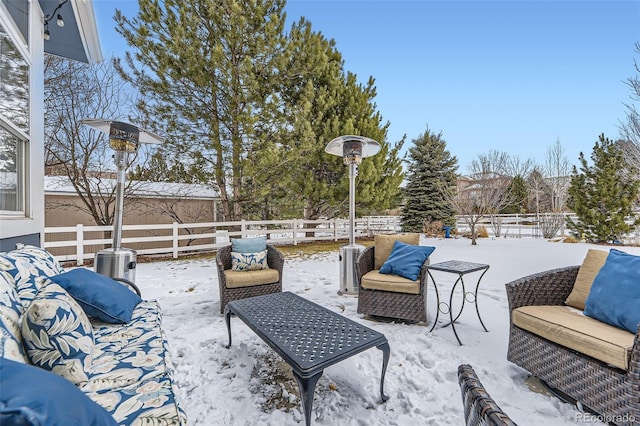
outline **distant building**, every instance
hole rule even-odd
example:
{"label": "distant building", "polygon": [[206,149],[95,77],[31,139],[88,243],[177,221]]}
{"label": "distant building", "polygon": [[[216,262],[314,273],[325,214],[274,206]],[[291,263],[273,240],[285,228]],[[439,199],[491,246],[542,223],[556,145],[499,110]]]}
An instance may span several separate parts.
{"label": "distant building", "polygon": [[[124,201],[123,218],[123,225],[150,225],[178,223],[205,223],[217,221],[220,198],[218,192],[204,185],[177,183],[126,181],[130,187]],[[45,202],[45,227],[69,227],[78,225],[95,226],[95,221],[67,176],[45,176],[44,182]],[[115,194],[116,179],[93,177],[89,179],[93,194]],[[147,230],[127,231],[123,233],[123,238],[132,237],[166,235],[168,230],[148,229]],[[74,240],[75,233],[58,233],[47,237],[47,241]],[[128,243],[126,247],[134,249],[154,248],[153,243]],[[67,254],[62,249],[52,249],[55,255]],[[103,233],[94,233],[92,238],[106,238]],[[87,250],[103,248],[103,245],[88,246]],[[207,232],[206,228],[194,230],[194,233]],[[99,201],[110,197],[97,197]],[[113,204],[109,208],[113,211]]]}

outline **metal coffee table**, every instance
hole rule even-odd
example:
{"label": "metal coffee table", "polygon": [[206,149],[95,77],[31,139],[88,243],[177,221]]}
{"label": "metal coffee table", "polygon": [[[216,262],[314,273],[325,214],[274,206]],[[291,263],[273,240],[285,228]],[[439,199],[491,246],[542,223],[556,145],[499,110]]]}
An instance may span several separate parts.
{"label": "metal coffee table", "polygon": [[310,425],[314,391],[317,381],[322,375],[325,368],[375,346],[383,352],[383,361],[380,385],[381,398],[384,403],[388,398],[384,393],[384,380],[390,354],[390,348],[386,337],[382,334],[290,292],[283,292],[228,302],[225,309],[225,318],[228,331],[229,343],[225,348],[231,347],[231,332],[230,321],[233,313],[246,324],[290,365],[299,387],[306,425]]}

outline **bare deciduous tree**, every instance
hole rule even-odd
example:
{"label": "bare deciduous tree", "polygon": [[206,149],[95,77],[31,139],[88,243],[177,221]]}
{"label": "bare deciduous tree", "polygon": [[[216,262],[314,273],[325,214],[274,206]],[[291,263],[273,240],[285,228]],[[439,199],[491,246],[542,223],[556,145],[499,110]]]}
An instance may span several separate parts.
{"label": "bare deciduous tree", "polygon": [[469,167],[469,179],[465,185],[458,185],[457,191],[449,193],[449,199],[458,215],[462,215],[465,222],[469,227],[471,232],[471,245],[477,245],[477,234],[476,227],[481,220],[500,211],[512,201],[508,189],[511,179],[506,173],[510,159],[509,154],[491,151],[487,154],[480,154],[477,159],[474,159]]}
{"label": "bare deciduous tree", "polygon": [[[629,103],[625,103],[627,110],[626,122],[620,122],[621,137],[630,143],[623,144],[619,146],[628,162],[638,170],[640,170],[640,111],[635,103],[640,102],[640,64],[637,59],[634,59],[634,64],[635,74],[624,82],[628,85],[631,91]],[[640,55],[640,42],[635,42],[635,52]]]}
{"label": "bare deciduous tree", "polygon": [[[104,181],[114,177],[115,166],[112,158],[113,152],[105,135],[79,123],[83,118],[105,118],[115,120],[124,120],[132,105],[131,88],[121,80],[110,61],[94,64],[87,64],[51,55],[45,55],[45,164],[48,173],[63,176],[67,176],[82,202],[80,210],[89,214],[98,226],[110,225],[113,220],[115,201],[115,186]],[[76,204],[72,205],[57,205],[54,207],[78,208]]]}
{"label": "bare deciduous tree", "polygon": [[551,203],[551,212],[560,212],[564,209],[568,195],[568,191],[570,180],[571,166],[565,154],[565,151],[558,138],[554,145],[547,149],[545,157],[545,167],[546,181],[550,191]]}

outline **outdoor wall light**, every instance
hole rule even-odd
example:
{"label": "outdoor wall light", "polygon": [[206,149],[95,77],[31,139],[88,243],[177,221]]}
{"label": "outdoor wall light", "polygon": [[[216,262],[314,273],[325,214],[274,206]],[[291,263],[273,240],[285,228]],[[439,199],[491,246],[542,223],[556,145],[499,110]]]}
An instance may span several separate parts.
{"label": "outdoor wall light", "polygon": [[59,27],[64,27],[65,24],[62,16],[59,12],[62,7],[69,1],[67,0],[61,0],[49,15],[48,13],[44,18],[44,30],[43,37],[45,40],[49,40],[51,36],[48,26],[49,22],[53,19],[54,15],[56,18],[56,22]]}
{"label": "outdoor wall light", "polygon": [[325,152],[334,155],[342,157],[344,164],[349,166],[349,244],[340,248],[341,278],[340,282],[341,288],[338,294],[351,295],[357,295],[357,280],[355,267],[355,263],[359,254],[365,247],[361,245],[355,244],[355,178],[357,175],[357,166],[362,163],[362,159],[376,154],[381,150],[381,145],[373,139],[361,136],[351,135],[345,135],[333,139],[325,148]]}

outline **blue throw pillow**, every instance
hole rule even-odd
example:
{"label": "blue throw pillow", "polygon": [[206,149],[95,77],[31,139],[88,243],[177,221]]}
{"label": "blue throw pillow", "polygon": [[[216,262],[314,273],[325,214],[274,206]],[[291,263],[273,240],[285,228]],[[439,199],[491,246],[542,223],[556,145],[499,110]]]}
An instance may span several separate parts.
{"label": "blue throw pillow", "polygon": [[382,266],[379,271],[382,274],[390,274],[397,275],[415,281],[417,280],[422,266],[425,261],[435,249],[435,247],[427,246],[420,246],[407,244],[400,241],[396,241],[389,256]]}
{"label": "blue throw pillow", "polygon": [[79,304],[87,315],[97,318],[107,323],[122,324],[131,321],[133,309],[143,300],[136,294],[122,284],[108,277],[84,268],[79,268],[49,278],[65,289]]}
{"label": "blue throw pillow", "polygon": [[611,249],[607,259],[594,280],[589,294],[586,300],[584,314],[614,326],[625,329],[635,334],[638,330],[638,325],[640,321],[640,256],[635,256],[615,249]]}
{"label": "blue throw pillow", "polygon": [[112,416],[103,408],[93,401],[69,381],[55,374],[37,367],[12,361],[4,358],[0,358],[0,377],[2,377],[2,390],[0,394],[0,424],[8,426],[44,425],[51,426],[85,426],[89,425],[100,426],[118,425]]}
{"label": "blue throw pillow", "polygon": [[266,250],[266,237],[256,237],[252,238],[241,238],[231,239],[232,248],[232,252],[247,253],[253,253],[260,252]]}

